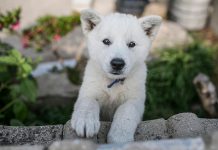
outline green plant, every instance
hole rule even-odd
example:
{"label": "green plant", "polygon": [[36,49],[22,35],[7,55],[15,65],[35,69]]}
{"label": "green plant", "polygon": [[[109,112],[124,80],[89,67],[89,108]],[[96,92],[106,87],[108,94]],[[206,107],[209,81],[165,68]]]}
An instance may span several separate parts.
{"label": "green plant", "polygon": [[13,30],[17,30],[19,27],[19,22],[21,9],[20,8],[16,8],[18,9],[15,9],[11,11],[6,12],[6,14],[0,13],[0,32],[3,28]]}
{"label": "green plant", "polygon": [[6,44],[0,42],[0,77],[1,75],[0,82],[0,122],[3,122],[4,124],[19,125],[23,124],[27,119],[28,118],[29,110],[27,104],[35,102],[36,98],[37,89],[36,84],[30,74],[33,68],[33,64],[31,60],[24,57],[21,54],[18,50],[12,49],[11,48],[11,47]]}
{"label": "green plant", "polygon": [[183,49],[169,49],[165,50],[160,54],[160,58],[149,63],[148,64],[147,92],[147,99],[145,112],[144,119],[152,119],[162,117],[167,118],[172,115],[178,113],[192,111],[203,117],[206,114],[201,109],[197,110],[193,110],[192,106],[197,103],[200,107],[200,102],[192,82],[194,78],[197,74],[201,72],[206,74],[212,77],[214,70],[215,64],[214,66],[213,55],[214,51],[211,47],[207,47],[199,43],[195,43]]}
{"label": "green plant", "polygon": [[80,15],[77,13],[73,13],[72,15],[66,16],[57,17],[53,16],[46,16],[38,19],[36,25],[31,27],[24,30],[23,31],[23,36],[22,40],[23,42],[23,46],[26,47],[31,46],[39,50],[46,46],[53,41],[58,41],[62,38],[61,37],[65,35],[69,32],[77,25],[80,23]]}
{"label": "green plant", "polygon": [[33,113],[31,120],[32,121],[27,122],[28,125],[48,125],[64,124],[71,118],[72,112],[72,106],[74,105],[68,105],[66,106],[54,106],[52,107],[48,106],[44,106],[39,109]]}

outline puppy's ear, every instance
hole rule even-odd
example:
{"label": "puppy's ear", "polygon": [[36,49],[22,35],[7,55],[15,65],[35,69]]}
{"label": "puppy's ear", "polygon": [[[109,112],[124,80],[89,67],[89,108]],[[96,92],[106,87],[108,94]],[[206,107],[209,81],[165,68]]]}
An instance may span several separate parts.
{"label": "puppy's ear", "polygon": [[140,18],[139,21],[146,35],[153,41],[155,37],[156,36],[161,24],[162,20],[163,19],[159,16],[151,15],[153,16],[148,16]]}
{"label": "puppy's ear", "polygon": [[81,21],[82,27],[84,34],[87,34],[88,33],[95,28],[98,23],[100,23],[101,19],[101,16],[96,13],[98,12],[94,12],[96,11],[90,9],[86,9],[86,10],[81,11],[81,15],[80,19]]}

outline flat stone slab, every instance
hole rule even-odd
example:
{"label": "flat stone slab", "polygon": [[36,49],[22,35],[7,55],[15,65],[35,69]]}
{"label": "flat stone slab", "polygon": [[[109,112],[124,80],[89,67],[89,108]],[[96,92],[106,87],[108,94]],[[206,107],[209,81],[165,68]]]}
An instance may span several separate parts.
{"label": "flat stone slab", "polygon": [[97,149],[97,145],[92,142],[84,140],[77,140],[71,141],[73,140],[69,141],[71,140],[66,140],[64,141],[57,141],[50,145],[48,149],[49,150],[95,150]]}
{"label": "flat stone slab", "polygon": [[35,145],[37,144],[42,145],[48,145],[52,143],[53,141],[60,140],[62,139],[62,135],[63,125],[56,125],[52,126],[38,126],[22,127],[4,126],[0,126],[0,145],[22,145],[26,144]]}
{"label": "flat stone slab", "polygon": [[155,141],[137,142],[125,144],[108,144],[100,145],[97,150],[205,150],[205,146],[204,141],[200,138],[196,138],[192,139],[181,139],[165,140]]}

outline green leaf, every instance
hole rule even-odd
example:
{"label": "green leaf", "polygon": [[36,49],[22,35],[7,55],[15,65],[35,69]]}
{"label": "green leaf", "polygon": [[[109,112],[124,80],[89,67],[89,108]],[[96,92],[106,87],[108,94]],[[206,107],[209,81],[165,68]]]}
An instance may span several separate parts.
{"label": "green leaf", "polygon": [[20,89],[23,96],[25,96],[25,99],[30,102],[34,102],[36,101],[37,93],[37,89],[36,85],[33,81],[29,79],[26,79],[22,81],[20,85]]}
{"label": "green leaf", "polygon": [[23,70],[23,75],[27,75],[26,76],[30,74],[32,70],[31,64],[30,66],[28,63],[23,63],[25,64],[21,64],[23,65],[21,66]]}
{"label": "green leaf", "polygon": [[22,101],[18,100],[14,105],[13,107],[13,111],[15,115],[16,119],[21,120],[19,121],[24,121],[26,118],[28,114],[28,110],[26,106]]}
{"label": "green leaf", "polygon": [[11,56],[1,56],[0,59],[0,64],[3,63],[1,64],[12,65],[17,65],[17,62],[15,58]]}
{"label": "green leaf", "polygon": [[10,94],[13,99],[15,99],[19,97],[21,92],[20,91],[20,86],[18,85],[12,85],[11,87],[10,85],[10,90],[11,90]]}
{"label": "green leaf", "polygon": [[24,62],[25,61],[24,57],[23,59],[21,53],[17,50],[11,50],[10,53],[13,58],[14,56],[14,58],[17,62],[18,63],[20,64]]}

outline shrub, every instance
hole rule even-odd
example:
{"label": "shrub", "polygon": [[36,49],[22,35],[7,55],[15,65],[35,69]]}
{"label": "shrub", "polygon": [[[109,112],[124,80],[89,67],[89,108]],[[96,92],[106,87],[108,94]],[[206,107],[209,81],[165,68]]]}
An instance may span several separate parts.
{"label": "shrub", "polygon": [[0,98],[0,122],[3,122],[4,124],[19,125],[23,124],[28,118],[29,110],[27,104],[33,102],[35,102],[36,98],[36,92],[37,88],[35,83],[33,79],[30,75],[32,68],[33,65],[30,59],[28,59],[22,56],[18,50],[12,49],[12,47],[6,44],[0,42]]}
{"label": "shrub", "polygon": [[213,50],[209,47],[207,47],[202,44],[198,43],[194,43],[183,50],[182,48],[178,49],[169,49],[165,50],[160,54],[160,58],[149,63],[148,64],[147,92],[147,98],[144,119],[152,119],[162,117],[167,118],[172,115],[178,113],[190,111],[194,111],[196,113],[200,116],[204,116],[205,114],[202,109],[194,110],[192,108],[195,103],[200,104],[199,98],[192,83],[193,80],[196,75],[201,72],[206,74],[211,77],[213,74],[214,69],[213,54]]}
{"label": "shrub", "polygon": [[61,37],[65,35],[69,32],[77,25],[80,23],[80,15],[77,13],[73,13],[72,15],[66,16],[57,17],[53,16],[46,16],[38,19],[36,25],[29,28],[23,30],[23,35],[22,40],[24,48],[25,47],[31,46],[39,50],[43,50],[41,49],[46,46],[53,41],[59,41]]}
{"label": "shrub", "polygon": [[6,14],[0,13],[0,31],[5,28],[5,29],[16,30],[19,28],[19,22],[21,9],[19,8],[6,12]]}

